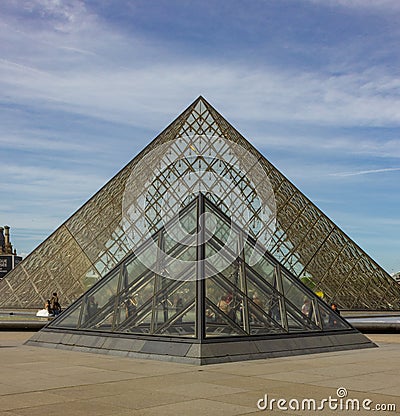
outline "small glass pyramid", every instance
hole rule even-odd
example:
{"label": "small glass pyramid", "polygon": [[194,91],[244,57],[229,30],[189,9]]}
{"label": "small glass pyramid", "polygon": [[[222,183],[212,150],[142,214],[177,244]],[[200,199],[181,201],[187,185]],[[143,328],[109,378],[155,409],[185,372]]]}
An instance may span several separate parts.
{"label": "small glass pyramid", "polygon": [[173,218],[138,249],[121,261],[116,267],[75,302],[58,318],[51,322],[46,329],[63,329],[97,334],[102,333],[141,336],[183,338],[204,341],[223,338],[256,338],[268,336],[279,337],[303,333],[320,333],[353,330],[349,324],[330,308],[282,265],[248,234],[234,224],[225,213],[200,192]]}

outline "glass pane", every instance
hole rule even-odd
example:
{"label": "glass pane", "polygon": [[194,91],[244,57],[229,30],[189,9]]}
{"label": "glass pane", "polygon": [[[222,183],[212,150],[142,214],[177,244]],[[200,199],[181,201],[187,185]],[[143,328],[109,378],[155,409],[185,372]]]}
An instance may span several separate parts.
{"label": "glass pane", "polygon": [[164,251],[168,253],[178,244],[185,242],[185,245],[189,245],[194,246],[196,242],[197,220],[197,204],[194,204],[192,208],[182,214],[182,212],[177,219],[167,224],[165,228],[161,231],[162,233],[164,247]]}
{"label": "glass pane", "polygon": [[243,296],[238,292],[237,288],[222,280],[220,277],[215,276],[206,280],[206,297],[215,305],[218,310],[218,315],[220,318],[222,314],[226,315],[226,318],[220,320],[212,310],[206,310],[206,318],[208,323],[214,322],[219,325],[226,325],[225,322],[228,318],[232,324],[235,324],[241,328],[244,332],[244,321]]}
{"label": "glass pane", "polygon": [[212,302],[206,299],[206,337],[214,337],[229,336],[246,335],[246,333],[239,328],[225,312],[230,313],[227,311],[223,312],[225,305],[220,304],[219,307]]}
{"label": "glass pane", "polygon": [[120,272],[119,267],[108,277],[106,282],[105,282],[99,287],[94,291],[90,294],[95,297],[95,301],[97,304],[99,309],[103,308],[107,304],[111,303],[114,300],[117,293],[118,284],[119,280]]}
{"label": "glass pane", "polygon": [[174,313],[167,325],[161,328],[157,333],[161,335],[177,336],[182,337],[189,337],[193,338],[196,334],[196,305],[194,299],[192,302],[184,306],[180,304],[176,305]]}
{"label": "glass pane", "polygon": [[93,319],[97,316],[98,312],[98,304],[94,295],[90,295],[90,296],[84,298],[84,314],[83,312],[81,327],[86,327],[88,321],[92,320]]}
{"label": "glass pane", "polygon": [[335,311],[329,309],[328,307],[324,307],[323,305],[319,304],[319,310],[323,329],[328,330],[339,330],[349,328],[351,327],[345,323],[339,316]]}
{"label": "glass pane", "polygon": [[288,325],[289,334],[291,332],[307,332],[311,331],[320,330],[317,326],[310,321],[302,312],[296,309],[285,301],[286,312]]}
{"label": "glass pane", "polygon": [[182,227],[186,232],[187,233],[191,234],[195,234],[197,230],[197,203],[192,206],[193,207],[186,211],[184,211],[184,213],[179,215],[179,221]]}
{"label": "glass pane", "polygon": [[[161,244],[163,248],[159,254],[158,262],[162,275],[166,277],[177,278],[188,272],[188,267],[193,267],[197,258],[196,235],[190,234],[196,230],[196,221],[193,221],[192,226],[186,229],[183,228],[179,221],[163,231]],[[182,219],[188,218],[192,211],[189,211]],[[195,279],[196,275],[192,275],[191,278]]]}
{"label": "glass pane", "polygon": [[224,220],[218,215],[215,212],[214,208],[207,203],[206,204],[205,227],[209,232],[221,241],[223,245],[228,244],[234,237],[230,235],[233,231],[229,223]]}
{"label": "glass pane", "polygon": [[187,246],[195,246],[196,240],[196,236],[189,233],[184,229],[180,227],[179,222],[172,228],[166,230],[162,232],[163,240],[163,252],[170,254],[178,245],[184,244]]}
{"label": "glass pane", "polygon": [[[152,299],[154,292],[154,286],[155,278],[153,273],[151,276],[146,276],[135,284],[131,289],[120,296],[117,315],[118,319],[117,327],[117,331],[122,332],[144,332],[149,333],[149,328],[150,320],[147,316],[151,311],[152,303]],[[145,330],[140,329],[137,331],[133,331],[134,327],[144,326]]]}
{"label": "glass pane", "polygon": [[[122,283],[123,287],[127,287],[131,284],[148,269],[137,257],[127,261],[125,265],[125,269],[124,278]],[[146,258],[146,263],[154,265],[156,261],[156,251],[153,247],[149,247],[143,251],[140,255],[141,258]]]}
{"label": "glass pane", "polygon": [[293,304],[297,309],[301,311],[304,316],[309,319],[315,323],[317,323],[316,315],[314,310],[313,297],[297,284],[297,282],[291,281],[287,275],[282,271],[282,282],[283,290],[285,298]]}
{"label": "glass pane", "polygon": [[183,280],[182,276],[187,274],[191,271],[191,277],[194,281],[196,278],[196,269],[195,264],[197,256],[197,251],[196,247],[184,247],[180,246],[179,249],[181,251],[172,252],[169,257],[163,256],[159,263],[162,264],[162,274],[167,277],[174,279],[178,279]]}
{"label": "glass pane", "polygon": [[[229,255],[230,258],[226,258],[223,253],[219,252],[212,242],[206,243],[205,249],[207,261],[205,262],[206,272],[206,276],[212,276],[220,272],[234,285],[239,288],[241,288],[243,284],[241,275],[240,270],[240,263],[236,256],[233,260]],[[212,261],[209,260],[212,255]]]}
{"label": "glass pane", "polygon": [[276,323],[264,310],[265,305],[262,304],[259,298],[251,300],[249,300],[248,303],[250,322],[250,334],[253,335],[271,334],[278,333],[282,333],[286,332],[283,328]]}
{"label": "glass pane", "polygon": [[186,282],[176,281],[164,278],[160,283],[159,292],[154,302],[153,332],[155,332],[166,323],[183,310],[187,308],[189,304],[193,303],[196,291],[196,286],[195,281],[190,281]]}
{"label": "glass pane", "polygon": [[64,312],[55,320],[49,324],[49,327],[76,328],[74,329],[78,328],[79,320],[80,313],[82,305],[82,301],[80,301],[73,310]]}
{"label": "glass pane", "polygon": [[[259,255],[258,253],[253,247],[246,243],[244,247],[244,251],[245,259],[246,263],[250,265],[253,270],[254,270],[265,280],[272,286],[276,288],[276,282],[275,267],[269,259],[264,256],[260,259],[258,259]],[[255,259],[257,255],[258,262],[254,264],[250,261],[249,263],[248,259]],[[254,256],[252,255],[254,251]]]}
{"label": "glass pane", "polygon": [[282,321],[281,313],[280,308],[280,301],[281,297],[278,292],[274,291],[269,287],[259,280],[256,279],[254,275],[252,275],[250,270],[246,270],[246,274],[248,278],[247,282],[248,296],[255,304],[263,309],[264,313],[270,317],[274,321],[278,324],[283,327],[284,325]]}
{"label": "glass pane", "polygon": [[131,325],[126,325],[120,329],[118,329],[119,332],[123,332],[141,334],[150,334],[151,332],[152,309],[151,304],[146,307],[141,309],[138,313],[136,319],[132,321],[133,320],[127,321]]}

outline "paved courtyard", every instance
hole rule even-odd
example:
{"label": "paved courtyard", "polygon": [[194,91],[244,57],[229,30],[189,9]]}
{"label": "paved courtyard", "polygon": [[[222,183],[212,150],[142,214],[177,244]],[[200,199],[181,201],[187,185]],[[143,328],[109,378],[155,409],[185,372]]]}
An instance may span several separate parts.
{"label": "paved courtyard", "polygon": [[313,414],[344,414],[365,415],[378,412],[365,410],[355,411],[330,410],[326,402],[323,411],[279,410],[273,402],[273,410],[259,410],[256,402],[267,394],[269,406],[272,399],[286,399],[286,407],[291,399],[298,399],[299,404],[303,398],[315,399],[317,403],[330,396],[337,399],[337,389],[343,387],[347,389],[347,398],[373,401],[368,407],[373,408],[379,405],[395,404],[396,411],[381,411],[377,414],[400,414],[400,334],[385,334],[369,336],[380,348],[243,362],[211,365],[202,367],[180,364],[93,354],[26,346],[22,344],[33,334],[28,332],[4,332],[0,333],[0,416],[28,416],[131,415],[146,416],[193,415],[220,416],[260,414],[308,415]]}

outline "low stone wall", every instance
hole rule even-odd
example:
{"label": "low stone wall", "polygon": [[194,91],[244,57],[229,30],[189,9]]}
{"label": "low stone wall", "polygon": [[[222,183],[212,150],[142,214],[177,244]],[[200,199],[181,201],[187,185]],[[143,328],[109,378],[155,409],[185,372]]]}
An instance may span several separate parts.
{"label": "low stone wall", "polygon": [[76,333],[46,329],[35,334],[26,344],[32,346],[37,346],[123,356],[135,358],[163,360],[200,365],[298,355],[354,349],[377,347],[369,339],[354,330],[344,333],[295,335],[290,337],[270,338],[253,338],[246,340],[218,340],[201,343],[194,340],[175,341],[170,338],[164,340],[159,338],[150,339],[119,335],[109,336],[99,333]]}

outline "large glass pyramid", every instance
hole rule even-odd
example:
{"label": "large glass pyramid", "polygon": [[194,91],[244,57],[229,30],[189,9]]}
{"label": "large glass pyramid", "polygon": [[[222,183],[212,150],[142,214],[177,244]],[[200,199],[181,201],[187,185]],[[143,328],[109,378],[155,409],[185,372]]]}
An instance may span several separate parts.
{"label": "large glass pyramid", "polygon": [[[297,278],[306,283],[315,292],[320,292],[328,303],[335,302],[343,309],[400,309],[400,288],[388,274],[293,185],[203,98],[199,98],[96,194],[0,282],[0,308],[40,308],[51,293],[57,291],[64,307],[68,306],[106,275],[125,257],[136,250],[200,192],[205,195],[257,242],[268,248],[270,254]],[[214,282],[215,293],[220,293],[222,281]],[[253,330],[245,320],[240,328],[245,331]],[[210,295],[208,310],[218,301]],[[173,288],[178,297],[182,288]],[[257,268],[251,261],[252,273]],[[116,317],[112,325],[119,325]],[[247,296],[242,287],[241,296]],[[182,257],[194,253],[184,252]]]}
{"label": "large glass pyramid", "polygon": [[[170,348],[163,350],[167,356],[204,363],[239,359],[230,342],[235,339],[257,342],[281,339],[280,355],[340,349],[374,346],[330,308],[248,234],[239,227],[201,192],[175,216],[80,298],[30,342],[63,346],[87,347],[95,338],[96,350],[109,349],[98,344],[101,338],[124,336],[128,339],[142,340],[144,336],[148,343],[163,345],[163,338],[168,339]],[[205,358],[201,352],[196,358],[182,355],[174,343],[185,339],[192,343],[203,343],[214,346],[215,355]],[[268,356],[272,353],[255,352],[244,345],[242,355],[247,355],[247,359]],[[302,347],[301,337],[308,337],[308,343],[312,338],[312,347]],[[132,344],[128,351],[139,356],[143,352]],[[70,335],[75,333],[81,335],[78,342]],[[217,347],[224,347],[223,357]],[[118,350],[118,337],[113,349]],[[63,330],[68,334],[68,340],[64,338]],[[297,348],[292,347],[296,340]]]}

